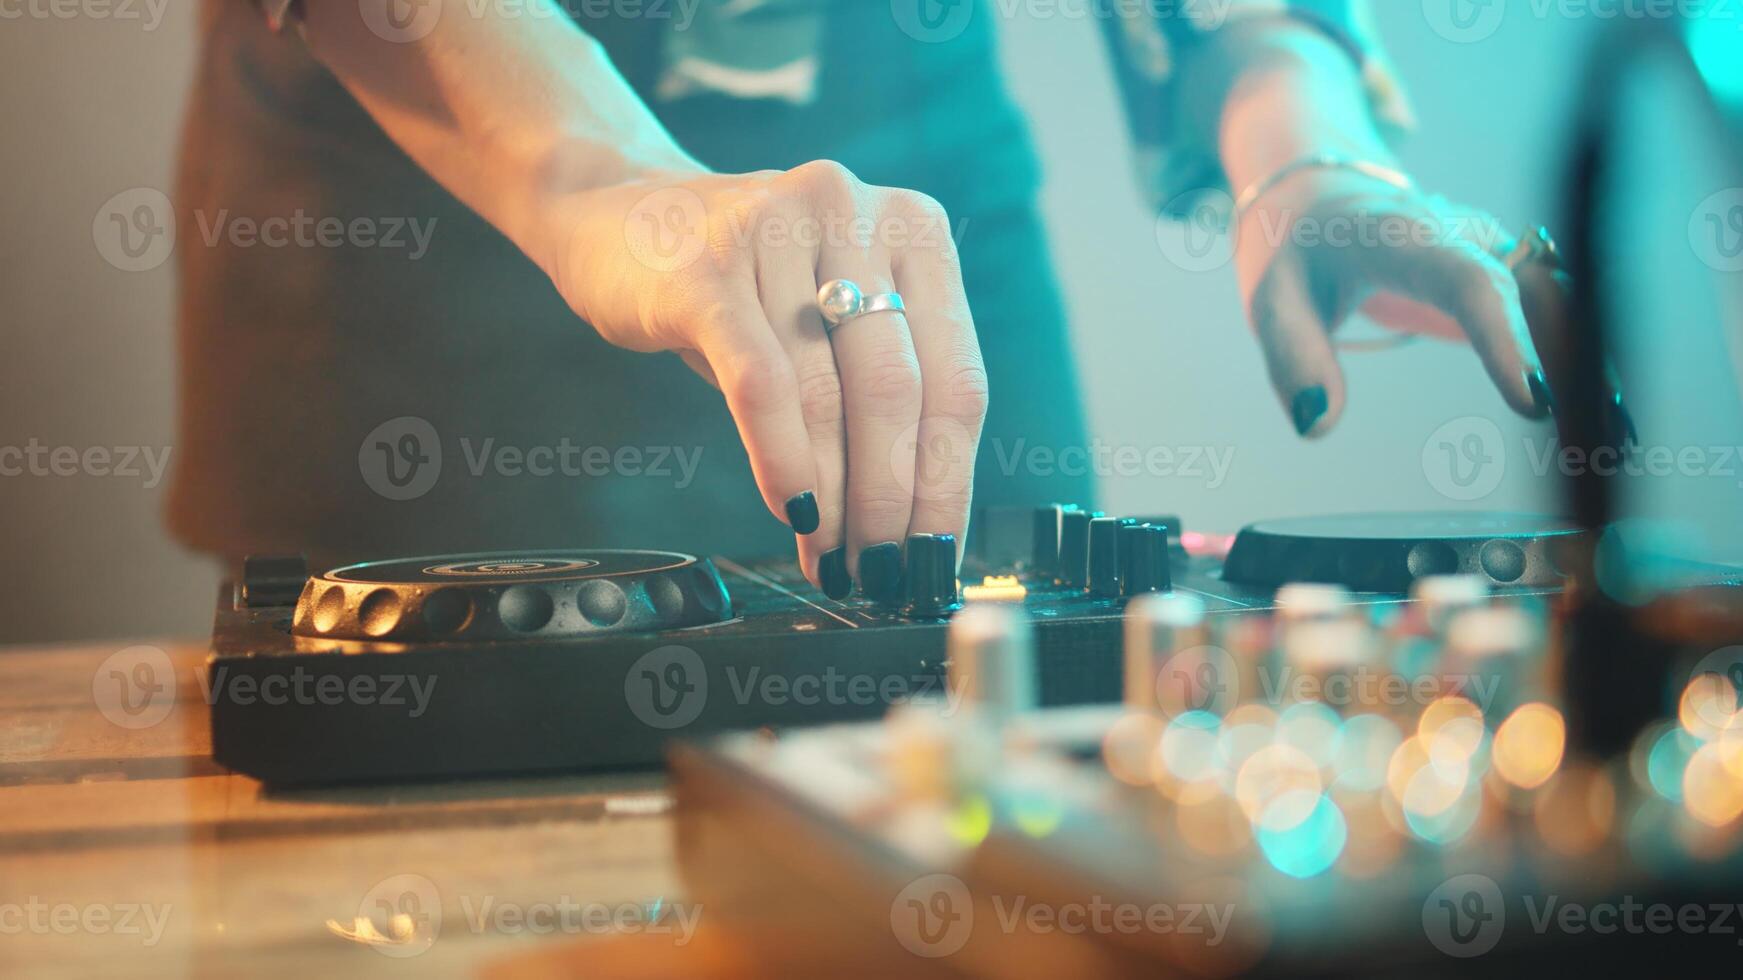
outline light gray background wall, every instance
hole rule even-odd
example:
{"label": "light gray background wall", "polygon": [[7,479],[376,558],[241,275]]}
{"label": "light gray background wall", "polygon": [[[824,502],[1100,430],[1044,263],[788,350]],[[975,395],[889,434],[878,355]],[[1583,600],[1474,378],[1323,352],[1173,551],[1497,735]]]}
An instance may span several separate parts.
{"label": "light gray background wall", "polygon": [[[1125,142],[1096,25],[1040,4],[1002,20],[1013,87],[1032,116],[1049,172],[1044,202],[1083,355],[1096,436],[1114,445],[1218,448],[1236,454],[1227,482],[1144,476],[1105,484],[1111,509],[1178,510],[1196,527],[1230,529],[1259,516],[1362,509],[1447,506],[1425,476],[1420,456],[1427,436],[1447,421],[1476,414],[1515,427],[1468,352],[1429,344],[1349,361],[1353,403],[1338,434],[1311,447],[1295,440],[1267,389],[1260,358],[1240,319],[1230,272],[1191,274],[1168,264],[1126,171]],[[169,446],[173,429],[172,269],[126,274],[109,266],[93,245],[92,220],[109,196],[132,187],[169,187],[173,147],[194,44],[196,3],[133,0],[145,20],[0,17],[0,217],[0,446]],[[0,477],[0,541],[9,565],[0,579],[0,641],[203,633],[207,625],[216,573],[170,543],[159,526],[162,486],[147,488],[141,478]],[[1519,223],[1551,213],[1559,167],[1562,113],[1573,94],[1575,51],[1596,23],[1511,13],[1496,35],[1478,44],[1453,44],[1433,32],[1418,0],[1382,0],[1378,17],[1427,127],[1405,155],[1424,183]],[[1512,471],[1485,506],[1534,504],[1533,482]]]}

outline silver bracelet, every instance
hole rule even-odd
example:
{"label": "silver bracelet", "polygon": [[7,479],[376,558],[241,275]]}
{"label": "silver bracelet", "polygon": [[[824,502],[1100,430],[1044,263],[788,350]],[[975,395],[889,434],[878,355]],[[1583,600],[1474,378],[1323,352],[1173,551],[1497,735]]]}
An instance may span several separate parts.
{"label": "silver bracelet", "polygon": [[1388,184],[1400,190],[1412,190],[1415,186],[1413,181],[1401,171],[1367,160],[1335,154],[1320,154],[1293,161],[1266,178],[1255,183],[1240,194],[1234,202],[1233,219],[1235,227],[1239,227],[1245,216],[1263,196],[1297,174],[1313,170],[1338,169],[1350,170]]}

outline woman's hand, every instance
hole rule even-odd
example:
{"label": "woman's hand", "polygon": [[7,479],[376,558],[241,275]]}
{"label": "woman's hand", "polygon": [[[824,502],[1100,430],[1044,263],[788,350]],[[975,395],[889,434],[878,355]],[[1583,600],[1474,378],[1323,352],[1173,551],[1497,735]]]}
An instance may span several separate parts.
{"label": "woman's hand", "polygon": [[[915,192],[866,185],[837,163],[815,162],[791,170],[732,175],[677,170],[570,194],[553,211],[553,253],[543,262],[572,309],[611,343],[637,352],[675,351],[726,396],[768,510],[794,527],[805,576],[833,596],[847,595],[853,576],[872,598],[894,599],[901,577],[900,545],[911,532],[963,536],[968,522],[974,460],[987,404],[987,382],[947,217],[936,202]],[[820,285],[835,279],[853,280],[867,295],[900,292],[908,313],[869,313],[827,333],[817,307]]]}
{"label": "woman's hand", "polygon": [[1332,338],[1341,324],[1358,309],[1389,329],[1469,341],[1507,403],[1523,415],[1540,419],[1552,410],[1543,364],[1534,345],[1518,281],[1502,259],[1515,244],[1493,218],[1349,169],[1316,169],[1291,175],[1258,199],[1236,230],[1235,262],[1247,312],[1263,347],[1273,386],[1297,431],[1308,438],[1323,435],[1336,424],[1346,402],[1345,385]]}

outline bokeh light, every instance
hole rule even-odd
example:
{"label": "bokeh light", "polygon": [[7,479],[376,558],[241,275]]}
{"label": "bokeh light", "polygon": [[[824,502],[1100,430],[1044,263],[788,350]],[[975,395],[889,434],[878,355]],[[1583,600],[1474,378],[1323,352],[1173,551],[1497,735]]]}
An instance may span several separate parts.
{"label": "bokeh light", "polygon": [[1696,750],[1690,758],[1683,772],[1682,793],[1684,805],[1693,818],[1710,827],[1724,827],[1743,815],[1743,780],[1738,780],[1724,759],[1725,751],[1720,745],[1709,743]]}
{"label": "bokeh light", "polygon": [[1566,730],[1562,714],[1551,706],[1540,703],[1529,703],[1518,708],[1499,727],[1494,738],[1492,756],[1495,768],[1503,779],[1520,789],[1534,789],[1548,780],[1560,766],[1565,749]]}
{"label": "bokeh light", "polygon": [[[1268,861],[1281,872],[1296,878],[1310,878],[1330,869],[1343,851],[1348,838],[1346,821],[1336,804],[1326,796],[1315,794],[1308,800],[1306,817],[1283,829],[1260,825],[1255,835]],[[1272,805],[1284,805],[1282,799]]]}
{"label": "bokeh light", "polygon": [[1255,827],[1275,831],[1287,830],[1305,820],[1314,812],[1322,787],[1318,765],[1300,750],[1287,745],[1273,744],[1258,751],[1248,758],[1237,774],[1235,796],[1242,810]]}
{"label": "bokeh light", "polygon": [[1402,740],[1402,734],[1393,722],[1381,715],[1363,714],[1348,719],[1341,724],[1334,741],[1333,764],[1336,786],[1359,791],[1376,791],[1385,785],[1388,763]]}
{"label": "bokeh light", "polygon": [[1678,718],[1682,728],[1695,738],[1706,741],[1716,738],[1738,713],[1737,691],[1729,678],[1716,672],[1704,672],[1695,676],[1686,686],[1679,700]]}

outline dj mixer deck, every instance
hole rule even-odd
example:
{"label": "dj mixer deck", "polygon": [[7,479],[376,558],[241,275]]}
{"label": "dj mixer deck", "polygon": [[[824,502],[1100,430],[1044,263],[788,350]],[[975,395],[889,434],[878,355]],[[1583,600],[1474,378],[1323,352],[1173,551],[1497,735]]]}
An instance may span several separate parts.
{"label": "dj mixer deck", "polygon": [[956,544],[948,538],[917,536],[908,543],[905,602],[889,606],[826,599],[799,577],[790,561],[744,562],[653,552],[560,551],[402,559],[311,574],[299,558],[256,558],[220,592],[208,678],[216,761],[268,782],[291,784],[658,766],[668,741],[723,731],[873,719],[900,703],[942,691],[948,618],[966,600],[1016,601],[1037,624],[1038,686],[1042,705],[1106,704],[1120,698],[1122,609],[1135,597],[1169,591],[1201,597],[1211,616],[1267,609],[1278,579],[1355,581],[1372,590],[1361,602],[1399,602],[1417,577],[1461,571],[1485,575],[1495,587],[1531,593],[1557,587],[1556,549],[1576,535],[1556,522],[1520,515],[1402,515],[1254,526],[1235,540],[1224,569],[1228,541],[1183,531],[1174,517],[1112,518],[1065,505],[983,513],[978,550],[955,575]]}

